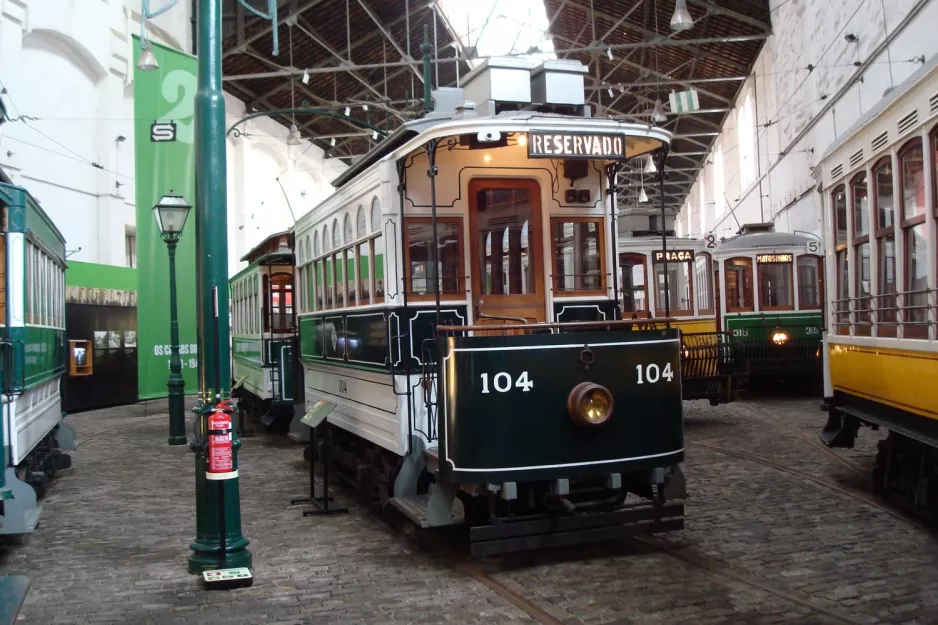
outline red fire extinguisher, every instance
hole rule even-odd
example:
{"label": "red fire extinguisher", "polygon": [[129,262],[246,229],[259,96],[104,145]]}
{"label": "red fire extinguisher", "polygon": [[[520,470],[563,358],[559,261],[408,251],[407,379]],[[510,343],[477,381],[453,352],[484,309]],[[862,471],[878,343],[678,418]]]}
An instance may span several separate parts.
{"label": "red fire extinguisher", "polygon": [[233,471],[232,424],[231,416],[224,409],[220,403],[208,418],[208,473],[228,473]]}

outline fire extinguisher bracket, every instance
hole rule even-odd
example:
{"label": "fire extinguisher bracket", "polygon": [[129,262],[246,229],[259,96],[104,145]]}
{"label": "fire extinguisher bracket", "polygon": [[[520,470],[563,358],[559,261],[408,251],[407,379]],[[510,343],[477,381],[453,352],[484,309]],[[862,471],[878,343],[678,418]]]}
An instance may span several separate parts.
{"label": "fire extinguisher bracket", "polygon": [[206,479],[211,480],[226,480],[233,479],[239,477],[238,470],[234,470],[229,472],[224,473],[220,473],[206,472]]}

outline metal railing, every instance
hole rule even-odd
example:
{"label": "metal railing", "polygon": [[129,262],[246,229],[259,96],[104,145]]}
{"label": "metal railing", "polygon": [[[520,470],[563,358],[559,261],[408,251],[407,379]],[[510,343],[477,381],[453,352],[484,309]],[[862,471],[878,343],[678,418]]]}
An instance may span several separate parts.
{"label": "metal railing", "polygon": [[925,288],[913,290],[833,300],[833,333],[841,335],[866,336],[872,335],[890,337],[924,339],[929,337],[929,328],[938,327],[938,289]]}

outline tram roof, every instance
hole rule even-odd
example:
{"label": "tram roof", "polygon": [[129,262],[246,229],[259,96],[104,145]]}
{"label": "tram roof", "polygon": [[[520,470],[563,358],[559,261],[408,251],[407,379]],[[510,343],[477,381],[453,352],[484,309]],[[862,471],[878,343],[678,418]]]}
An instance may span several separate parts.
{"label": "tram roof", "polygon": [[715,252],[719,253],[723,252],[757,248],[768,248],[792,246],[805,246],[811,239],[802,235],[783,232],[762,232],[743,235],[724,241],[717,245]]}
{"label": "tram roof", "polygon": [[[452,135],[468,133],[474,128],[494,127],[509,132],[539,129],[534,122],[540,121],[546,124],[545,130],[564,128],[569,131],[586,130],[597,130],[614,131],[625,136],[653,139],[662,145],[671,144],[672,132],[650,125],[619,121],[614,119],[584,117],[537,111],[506,111],[490,116],[469,116],[457,117],[452,113],[429,114],[423,118],[407,122],[371,151],[331,182],[337,190],[383,158],[403,148],[411,141],[420,135],[435,129],[452,128]],[[650,152],[653,148],[635,154],[629,158]]]}

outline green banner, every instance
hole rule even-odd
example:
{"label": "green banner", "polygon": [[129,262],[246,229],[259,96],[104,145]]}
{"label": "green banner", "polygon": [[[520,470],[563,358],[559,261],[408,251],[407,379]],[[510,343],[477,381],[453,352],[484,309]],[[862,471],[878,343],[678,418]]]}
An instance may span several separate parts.
{"label": "green banner", "polygon": [[138,36],[133,37],[134,76],[135,166],[138,280],[137,311],[138,369],[138,392],[140,400],[167,396],[170,350],[169,266],[167,247],[161,238],[152,209],[162,195],[172,192],[183,196],[192,206],[176,255],[176,271],[180,352],[187,395],[198,392],[197,379],[196,275],[195,252],[196,233],[194,163],[194,98],[197,87],[197,63],[195,57],[149,41],[159,66],[157,70],[143,72],[135,67],[141,52]]}

